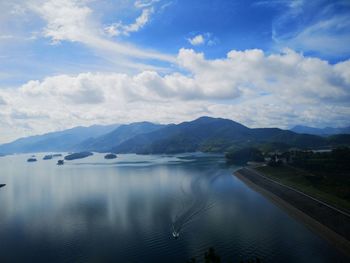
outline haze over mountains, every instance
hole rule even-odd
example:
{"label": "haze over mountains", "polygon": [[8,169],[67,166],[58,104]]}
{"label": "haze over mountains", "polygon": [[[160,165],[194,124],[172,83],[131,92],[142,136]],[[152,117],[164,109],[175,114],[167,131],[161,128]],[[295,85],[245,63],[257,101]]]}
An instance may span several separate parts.
{"label": "haze over mountains", "polygon": [[301,125],[297,125],[290,130],[293,131],[297,133],[308,134],[310,134],[322,136],[326,136],[338,134],[350,134],[350,126],[347,127],[337,128],[328,127],[324,128],[317,128],[306,126]]}
{"label": "haze over mountains", "polygon": [[165,127],[165,125],[155,124],[148,122],[139,122],[137,123],[133,123],[126,125],[122,125],[119,127],[108,133],[98,137],[88,139],[83,141],[77,145],[75,145],[74,150],[94,151],[101,152],[106,152],[110,151],[113,146],[118,145],[123,142],[139,134],[145,133],[152,132],[158,129]]}
{"label": "haze over mountains", "polygon": [[88,127],[78,127],[68,130],[23,138],[7,144],[0,145],[0,153],[8,154],[15,153],[61,151],[86,151],[147,154],[191,152],[197,151],[212,152],[224,152],[234,148],[253,146],[262,147],[269,150],[292,147],[309,148],[333,146],[350,144],[350,135],[336,135],[324,137],[307,134],[299,134],[292,131],[275,128],[260,128],[252,129],[231,120],[219,118],[202,117],[195,120],[178,124],[161,125],[148,122],[141,122],[124,125],[110,125],[106,126],[96,125]]}
{"label": "haze over mountains", "polygon": [[0,145],[0,153],[14,153],[37,152],[60,151],[68,151],[72,150],[77,143],[92,137],[98,137],[114,130],[120,125],[118,124],[102,126],[104,125],[95,125],[87,127],[77,127],[61,131],[47,133],[47,134],[31,136],[18,139],[12,142]]}

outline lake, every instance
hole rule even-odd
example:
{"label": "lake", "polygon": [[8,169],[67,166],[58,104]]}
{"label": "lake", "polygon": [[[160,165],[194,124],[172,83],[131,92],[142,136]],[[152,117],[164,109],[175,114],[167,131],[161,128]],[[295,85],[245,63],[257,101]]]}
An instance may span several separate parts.
{"label": "lake", "polygon": [[[119,155],[115,160],[105,160],[102,154],[96,154],[84,159],[68,161],[62,166],[55,165],[58,159],[42,160],[43,154],[35,154],[39,161],[32,163],[25,162],[30,154],[8,156],[0,158],[0,182],[7,185],[0,190],[0,262],[185,262],[192,257],[201,257],[209,247],[214,247],[224,262],[238,262],[259,257],[262,262],[347,262],[347,259],[328,243],[260,194],[250,189],[232,174],[238,167],[226,165],[223,156],[196,153],[179,155]],[[180,235],[176,240],[173,236],[174,231]]]}

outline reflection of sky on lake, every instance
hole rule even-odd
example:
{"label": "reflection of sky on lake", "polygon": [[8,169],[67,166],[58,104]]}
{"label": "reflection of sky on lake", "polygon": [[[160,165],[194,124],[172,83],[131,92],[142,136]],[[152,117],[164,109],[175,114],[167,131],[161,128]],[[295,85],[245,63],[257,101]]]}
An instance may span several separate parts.
{"label": "reflection of sky on lake", "polygon": [[[328,262],[345,260],[324,241],[309,231],[259,194],[246,187],[241,181],[231,175],[235,167],[227,167],[222,156],[208,156],[203,154],[175,156],[155,156],[121,155],[115,160],[104,160],[103,155],[99,154],[83,159],[66,162],[63,166],[56,166],[57,159],[41,161],[42,154],[37,154],[38,163],[26,163],[27,155],[7,156],[0,159],[1,166],[0,183],[7,183],[5,187],[0,189],[0,256],[8,262],[24,261],[39,262],[138,262],[184,262],[191,257],[202,254],[209,246],[214,246],[224,259],[238,260],[258,256],[266,261],[301,262]],[[189,206],[202,195],[202,201],[215,204],[212,208],[202,213],[184,228],[178,240],[171,239],[171,225],[176,215],[180,213],[183,206]]]}

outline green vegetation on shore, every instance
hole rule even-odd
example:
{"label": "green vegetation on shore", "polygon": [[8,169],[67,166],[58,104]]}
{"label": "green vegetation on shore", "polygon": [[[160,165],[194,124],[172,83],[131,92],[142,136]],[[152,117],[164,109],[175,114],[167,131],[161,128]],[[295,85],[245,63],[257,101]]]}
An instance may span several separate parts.
{"label": "green vegetation on shore", "polygon": [[[278,166],[263,166],[255,168],[257,170],[272,179],[279,182],[292,187],[325,202],[344,210],[350,211],[350,191],[349,176],[344,173],[329,172],[327,173],[309,169],[309,171],[292,166],[288,164],[282,164]],[[344,176],[338,176],[342,174]]]}
{"label": "green vegetation on shore", "polygon": [[256,167],[256,170],[277,181],[306,193],[337,207],[350,211],[350,147],[339,147],[332,150],[322,151],[298,150],[294,149],[281,152],[275,151],[269,152],[265,152],[257,148],[250,147],[232,151],[226,154],[227,161],[237,164],[247,163],[248,161],[265,162],[265,166]]}
{"label": "green vegetation on shore", "polygon": [[248,162],[249,161],[260,162],[264,161],[264,157],[262,153],[257,149],[252,147],[248,147],[246,148],[245,148],[230,152],[225,155],[225,156],[229,161],[230,162],[238,164],[244,164]]}

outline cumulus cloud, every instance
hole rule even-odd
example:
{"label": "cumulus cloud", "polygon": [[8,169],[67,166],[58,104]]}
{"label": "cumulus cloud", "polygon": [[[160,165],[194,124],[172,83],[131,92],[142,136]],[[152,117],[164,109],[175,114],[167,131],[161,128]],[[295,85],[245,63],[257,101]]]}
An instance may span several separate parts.
{"label": "cumulus cloud", "polygon": [[204,44],[205,41],[203,35],[199,34],[192,38],[189,38],[188,40],[190,44],[195,46],[198,45]]}
{"label": "cumulus cloud", "polygon": [[2,105],[6,105],[7,103],[5,99],[1,96],[0,97],[0,107]]}
{"label": "cumulus cloud", "polygon": [[303,124],[321,126],[327,125],[336,126],[348,125],[348,116],[350,116],[350,60],[332,65],[324,60],[304,56],[291,50],[278,54],[265,54],[262,50],[230,51],[224,59],[206,59],[204,54],[188,49],[181,49],[177,57],[177,62],[183,71],[164,74],[160,74],[154,71],[145,71],[135,74],[109,73],[82,73],[75,75],[58,75],[40,80],[30,81],[15,90],[11,89],[0,90],[0,98],[5,97],[8,103],[0,108],[3,121],[9,125],[25,125],[30,118],[32,133],[45,132],[49,129],[55,130],[76,125],[88,125],[96,123],[124,123],[145,120],[167,123],[184,121],[205,115],[230,118],[252,127],[268,127],[277,126],[285,128],[292,124]]}
{"label": "cumulus cloud", "polygon": [[99,82],[100,80],[98,77],[92,78],[90,73],[86,74],[80,74],[74,77],[65,75],[61,75],[48,78],[44,79],[42,82],[36,81],[30,81],[22,86],[20,90],[22,92],[29,97],[33,97],[38,96],[44,97],[53,96],[68,103],[79,104],[95,104],[102,103],[104,100],[103,86],[104,82]]}
{"label": "cumulus cloud", "polygon": [[91,34],[91,28],[93,28],[93,24],[90,20],[91,18],[92,10],[85,5],[83,1],[71,0],[53,0],[42,3],[38,2],[37,4],[32,3],[29,5],[31,9],[38,13],[47,23],[46,27],[45,27],[43,32],[45,36],[51,38],[53,42],[58,42],[63,40],[78,41],[84,39],[85,35]]}
{"label": "cumulus cloud", "polygon": [[259,93],[262,91],[277,94],[281,98],[288,100],[292,97],[297,103],[317,101],[332,102],[342,102],[346,103],[349,99],[349,82],[347,78],[348,74],[348,62],[339,63],[334,66],[323,60],[316,58],[305,57],[301,54],[288,50],[281,54],[265,55],[263,51],[259,50],[233,51],[229,52],[226,59],[206,60],[203,54],[194,52],[193,50],[181,49],[178,58],[179,64],[188,70],[193,73],[193,78],[201,87],[202,92],[209,97],[222,98],[234,98],[247,91]]}
{"label": "cumulus cloud", "polygon": [[199,34],[191,38],[189,38],[187,39],[190,44],[194,46],[205,45],[211,46],[215,45],[218,41],[215,37],[214,39],[211,33],[205,33],[203,34]]}

